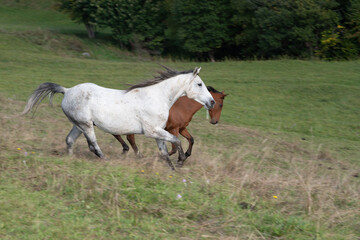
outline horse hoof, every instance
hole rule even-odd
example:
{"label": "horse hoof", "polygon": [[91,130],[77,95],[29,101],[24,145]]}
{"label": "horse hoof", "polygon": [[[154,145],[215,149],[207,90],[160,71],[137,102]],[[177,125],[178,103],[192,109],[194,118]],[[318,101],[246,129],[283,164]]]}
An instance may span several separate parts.
{"label": "horse hoof", "polygon": [[175,166],[174,168],[173,164],[169,165],[171,164],[168,165],[172,171],[176,171]]}
{"label": "horse hoof", "polygon": [[176,164],[176,167],[180,168],[183,167],[183,162],[179,162],[179,160]]}

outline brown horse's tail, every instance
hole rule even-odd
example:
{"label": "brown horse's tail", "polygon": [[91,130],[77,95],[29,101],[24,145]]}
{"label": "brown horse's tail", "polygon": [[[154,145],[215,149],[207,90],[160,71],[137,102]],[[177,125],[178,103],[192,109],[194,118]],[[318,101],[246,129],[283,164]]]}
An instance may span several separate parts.
{"label": "brown horse's tail", "polygon": [[40,103],[45,97],[49,96],[50,100],[50,104],[52,104],[52,100],[55,93],[60,93],[64,94],[65,93],[67,89],[59,85],[54,83],[47,82],[39,85],[39,86],[32,94],[29,98],[28,102],[20,116],[24,115],[28,113],[33,109],[35,108],[34,113]]}

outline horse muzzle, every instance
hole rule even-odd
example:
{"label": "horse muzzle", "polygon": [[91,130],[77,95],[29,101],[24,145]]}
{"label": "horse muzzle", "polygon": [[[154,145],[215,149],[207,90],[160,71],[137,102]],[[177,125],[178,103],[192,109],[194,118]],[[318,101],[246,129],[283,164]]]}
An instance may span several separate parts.
{"label": "horse muzzle", "polygon": [[215,101],[213,100],[211,100],[204,105],[205,109],[209,110],[213,108],[215,104]]}
{"label": "horse muzzle", "polygon": [[218,120],[212,119],[211,118],[210,123],[214,125],[218,124]]}

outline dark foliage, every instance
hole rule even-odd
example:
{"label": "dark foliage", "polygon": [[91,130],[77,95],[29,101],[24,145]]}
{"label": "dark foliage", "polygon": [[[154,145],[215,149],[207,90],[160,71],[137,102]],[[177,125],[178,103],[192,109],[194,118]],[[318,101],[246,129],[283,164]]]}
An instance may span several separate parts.
{"label": "dark foliage", "polygon": [[329,60],[338,59],[348,59],[358,57],[360,49],[360,0],[210,0],[206,1],[186,0],[110,0],[106,1],[88,0],[57,0],[59,10],[68,12],[73,20],[84,23],[87,28],[90,37],[96,37],[90,33],[96,27],[106,26],[111,28],[113,38],[122,47],[137,51],[145,51],[153,55],[170,55],[176,57],[215,61],[226,57],[240,59],[252,59],[257,58],[264,59],[284,57],[299,58],[312,58],[316,57]]}

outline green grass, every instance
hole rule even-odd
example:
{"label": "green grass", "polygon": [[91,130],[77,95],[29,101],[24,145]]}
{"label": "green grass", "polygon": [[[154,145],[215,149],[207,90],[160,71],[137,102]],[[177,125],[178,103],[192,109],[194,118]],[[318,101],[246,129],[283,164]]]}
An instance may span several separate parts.
{"label": "green grass", "polygon": [[[100,39],[87,40],[83,26],[72,23],[65,15],[51,11],[47,1],[36,1],[32,5],[26,6],[3,1],[0,10],[0,123],[2,130],[0,141],[0,239],[178,239],[182,237],[191,239],[214,238],[245,239],[353,239],[359,235],[360,197],[359,167],[360,147],[359,141],[360,115],[360,62],[327,62],[290,60],[241,62],[229,61],[214,63],[179,62],[162,59],[150,61],[150,57],[138,56],[118,49],[106,39],[106,32]],[[205,122],[205,111],[201,109],[188,128],[195,139],[194,153],[179,172],[173,174],[158,157],[154,141],[138,137],[139,146],[145,158],[136,160],[131,152],[128,157],[120,156],[121,150],[118,143],[108,134],[97,131],[98,141],[104,152],[112,160],[107,162],[100,161],[89,151],[83,138],[77,142],[74,158],[66,157],[64,147],[64,139],[71,126],[59,107],[62,96],[56,96],[54,109],[41,104],[34,118],[5,118],[21,111],[29,95],[40,83],[48,81],[70,87],[83,82],[92,82],[111,88],[126,88],[126,83],[133,83],[150,78],[159,67],[157,61],[178,69],[185,69],[202,66],[201,76],[205,83],[229,94],[225,101],[220,125],[215,127]],[[82,52],[89,52],[91,57],[83,57]]]}
{"label": "green grass", "polygon": [[0,25],[1,29],[14,31],[19,30],[29,30],[46,29],[60,32],[68,34],[81,33],[84,27],[79,24],[75,24],[68,18],[63,14],[58,12],[46,10],[36,10],[36,14],[34,14],[34,10],[30,8],[14,8],[0,5],[1,16],[0,17]]}
{"label": "green grass", "polygon": [[[304,239],[322,234],[311,222],[304,220],[299,216],[293,216],[287,219],[270,209],[276,203],[267,202],[256,212],[241,205],[242,196],[233,196],[231,200],[226,193],[222,191],[220,185],[211,186],[206,183],[188,179],[187,185],[183,184],[182,176],[160,176],[150,172],[143,172],[126,169],[117,166],[85,161],[76,161],[64,158],[60,161],[55,158],[42,158],[35,155],[25,158],[18,153],[8,157],[9,162],[0,166],[7,172],[2,175],[0,192],[2,196],[7,196],[6,200],[2,198],[0,211],[3,220],[0,224],[0,236],[4,239],[12,239],[23,238],[27,239],[46,238],[78,239],[89,238],[93,239],[126,238],[176,239],[180,237],[199,238],[203,236],[213,236],[219,234],[240,237],[258,229],[265,238],[291,236],[298,239]],[[12,161],[16,162],[16,171],[9,166],[14,166]],[[196,231],[199,226],[204,227],[202,232]]]}

